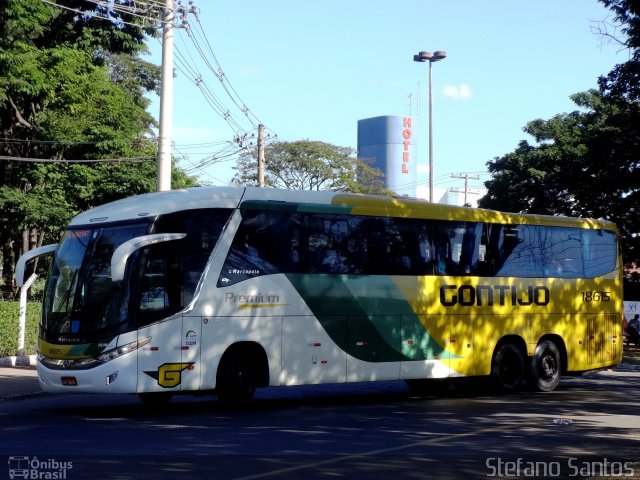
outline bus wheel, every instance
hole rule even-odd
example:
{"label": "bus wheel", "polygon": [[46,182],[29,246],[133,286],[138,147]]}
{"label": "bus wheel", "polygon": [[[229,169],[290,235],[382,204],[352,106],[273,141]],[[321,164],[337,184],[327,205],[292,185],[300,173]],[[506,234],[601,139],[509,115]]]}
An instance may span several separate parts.
{"label": "bus wheel", "polygon": [[531,381],[532,387],[539,391],[546,392],[552,391],[559,385],[561,374],[561,359],[560,352],[556,344],[548,340],[542,340],[536,347],[531,364]]}
{"label": "bus wheel", "polygon": [[172,399],[172,394],[167,392],[160,392],[154,393],[148,392],[146,393],[139,393],[138,396],[141,401],[146,405],[153,406],[161,406],[166,404]]}
{"label": "bus wheel", "polygon": [[524,381],[525,367],[524,357],[520,349],[512,343],[504,343],[496,349],[493,357],[491,375],[493,380],[500,391],[507,393],[513,392],[519,388]]}
{"label": "bus wheel", "polygon": [[256,387],[255,375],[250,360],[237,351],[226,352],[222,359],[218,371],[216,390],[216,394],[221,402],[229,404],[247,403],[253,399]]}

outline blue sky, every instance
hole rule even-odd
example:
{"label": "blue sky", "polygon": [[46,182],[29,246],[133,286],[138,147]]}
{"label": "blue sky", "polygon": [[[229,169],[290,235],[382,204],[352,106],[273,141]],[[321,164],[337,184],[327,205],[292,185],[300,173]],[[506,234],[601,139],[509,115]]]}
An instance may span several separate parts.
{"label": "blue sky", "polygon": [[[449,174],[486,172],[486,161],[514,150],[521,139],[532,140],[521,130],[528,121],[577,109],[568,96],[597,86],[597,78],[627,59],[626,53],[593,33],[597,23],[612,16],[597,0],[406,0],[398,3],[385,0],[327,0],[320,2],[282,0],[230,2],[198,0],[200,24],[190,17],[193,30],[201,28],[200,47],[214,53],[228,81],[252,114],[265,124],[269,133],[284,141],[308,139],[356,148],[357,119],[383,115],[420,115],[415,133],[421,161],[427,160],[427,118],[428,64],[413,63],[412,56],[420,50],[446,50],[448,58],[433,65],[434,171],[437,186],[459,186],[461,181],[448,178]],[[231,141],[236,133],[205,99],[185,69],[185,63],[201,76],[203,84],[247,131],[254,128],[234,104],[214,74],[198,55],[196,46],[183,29],[176,32],[176,54],[183,59],[182,68],[176,71],[173,114],[175,153],[188,157],[179,164],[210,184],[227,184],[233,175],[234,159],[213,163],[207,159],[223,146],[215,142]],[[159,44],[154,43],[151,61],[160,63]],[[152,112],[157,115],[157,102],[153,103]]]}

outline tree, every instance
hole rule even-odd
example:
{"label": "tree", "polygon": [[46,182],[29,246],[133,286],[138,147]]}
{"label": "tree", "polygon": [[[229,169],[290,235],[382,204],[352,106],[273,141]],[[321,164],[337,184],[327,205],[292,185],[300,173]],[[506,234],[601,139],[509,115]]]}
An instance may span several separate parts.
{"label": "tree", "polygon": [[523,130],[535,138],[536,146],[523,140],[515,151],[487,163],[492,179],[486,183],[488,193],[479,202],[480,207],[519,212],[602,218],[616,222],[621,232],[625,262],[629,264],[635,261],[640,253],[640,243],[637,235],[640,230],[637,206],[640,202],[640,161],[635,153],[640,146],[638,135],[629,134],[629,115],[635,106],[629,104],[622,109],[619,102],[612,102],[597,91],[593,90],[571,96],[575,103],[583,109],[566,114],[560,114],[549,120],[536,120],[528,123]]}
{"label": "tree", "polygon": [[612,100],[617,99],[623,102],[632,102],[640,100],[640,0],[599,0],[614,13],[612,24],[603,23],[599,32],[604,38],[614,42],[629,51],[630,56],[628,61],[618,65],[605,76],[600,77],[599,82],[600,91]]}
{"label": "tree", "polygon": [[[523,130],[534,138],[537,146],[522,140],[515,151],[488,163],[488,168],[493,178],[487,182],[488,194],[479,202],[483,207],[501,209],[508,208],[516,211],[549,214],[603,216],[607,214],[590,197],[594,191],[593,184],[606,188],[617,188],[616,178],[611,176],[614,165],[610,165],[599,156],[594,154],[607,131],[605,123],[616,111],[616,107],[603,102],[599,93],[594,90],[570,97],[582,109],[566,114],[559,114],[549,120],[535,120],[528,123]],[[602,195],[600,188],[598,194]]]}
{"label": "tree", "polygon": [[[20,254],[44,241],[56,241],[60,231],[71,217],[80,211],[117,198],[154,190],[155,164],[154,119],[146,110],[150,103],[144,93],[159,88],[159,68],[142,60],[139,55],[146,51],[145,38],[156,31],[142,26],[142,18],[113,8],[116,4],[103,4],[81,0],[59,0],[58,4],[67,8],[55,8],[38,0],[4,0],[0,6],[0,155],[12,160],[0,160],[0,244],[2,248],[4,282],[10,284],[15,261]],[[142,162],[79,164],[66,160],[97,160],[113,158],[147,160]],[[175,171],[175,178],[183,185],[195,184],[195,180]],[[53,163],[35,163],[15,160],[35,158],[52,159]],[[124,7],[134,2],[122,0],[115,3]]]}
{"label": "tree", "polygon": [[[268,145],[265,150],[265,186],[289,189],[349,191],[359,193],[383,193],[382,172],[353,157],[353,149],[341,147],[318,141],[301,140],[293,142],[275,142]],[[247,185],[258,185],[257,152],[253,151],[241,155],[235,168],[236,174],[233,180],[236,184]]]}
{"label": "tree", "polygon": [[640,160],[637,153],[640,148],[640,2],[636,0],[599,0],[613,11],[616,33],[610,34],[606,27],[599,32],[608,38],[612,38],[630,51],[630,59],[599,79],[599,90],[576,94],[571,97],[580,109],[570,113],[557,115],[549,120],[533,120],[523,130],[534,138],[535,145],[523,140],[514,151],[487,163],[492,179],[485,183],[489,192],[478,204],[483,207],[522,212],[604,218],[616,222],[621,232],[625,264],[640,263],[640,218],[637,213],[640,202]]}
{"label": "tree", "polygon": [[535,138],[537,145],[522,141],[514,152],[495,159],[487,164],[492,177],[486,184],[488,194],[479,201],[480,207],[520,212],[602,218],[614,221],[620,227],[625,262],[629,264],[636,261],[640,252],[639,238],[640,222],[637,213],[640,200],[640,161],[636,158],[640,139],[630,131],[629,123],[633,104],[621,109],[618,102],[607,101],[597,90],[571,96],[576,103],[587,110],[558,115],[549,120],[536,120],[528,123],[524,130]]}

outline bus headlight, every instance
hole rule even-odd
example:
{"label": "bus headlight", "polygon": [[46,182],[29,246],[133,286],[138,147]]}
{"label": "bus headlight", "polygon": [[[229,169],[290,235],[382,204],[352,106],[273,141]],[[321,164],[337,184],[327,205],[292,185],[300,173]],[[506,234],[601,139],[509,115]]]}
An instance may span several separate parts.
{"label": "bus headlight", "polygon": [[37,358],[40,363],[48,368],[55,370],[78,370],[89,369],[101,364],[95,357],[75,359],[63,359],[51,358],[44,356],[41,352],[37,352]]}
{"label": "bus headlight", "polygon": [[102,363],[106,363],[129,353],[136,350],[141,347],[149,343],[152,337],[147,337],[121,346],[120,346],[108,351],[104,352],[96,357],[95,358]]}
{"label": "bus headlight", "polygon": [[38,360],[47,367],[56,370],[76,370],[89,369],[108,362],[134,351],[147,344],[151,341],[151,337],[147,337],[115,348],[102,353],[95,357],[71,359],[55,359],[44,356],[41,352],[37,351]]}

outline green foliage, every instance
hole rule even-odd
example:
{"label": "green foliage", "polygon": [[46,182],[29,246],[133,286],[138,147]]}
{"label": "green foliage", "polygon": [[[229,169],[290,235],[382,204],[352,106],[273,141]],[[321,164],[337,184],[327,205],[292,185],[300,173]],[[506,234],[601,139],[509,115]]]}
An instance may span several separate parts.
{"label": "green foliage", "polygon": [[[19,318],[19,303],[12,301],[0,301],[0,330],[2,333],[0,336],[0,357],[11,356],[16,355],[18,350]],[[41,310],[41,304],[37,302],[27,302],[26,328],[25,331],[25,354],[30,355],[35,354]]]}
{"label": "green foliage", "polygon": [[599,86],[602,93],[613,101],[626,102],[640,100],[640,2],[636,0],[599,0],[613,12],[612,25],[616,31],[609,32],[606,24],[603,33],[607,35],[608,39],[617,43],[629,52],[629,60],[616,66],[612,71],[599,79]]}
{"label": "green foliage", "polygon": [[[274,142],[265,147],[265,186],[289,189],[349,191],[357,193],[383,193],[382,172],[353,157],[353,149],[341,147],[318,141],[302,140],[293,142]],[[234,183],[242,185],[258,185],[256,151],[241,156],[235,168],[237,172],[234,178]]]}
{"label": "green foliage", "polygon": [[47,22],[52,18],[53,12],[52,7],[44,3],[31,0],[15,0],[0,2],[0,39],[0,46],[4,47],[19,42],[23,42],[42,37],[46,27]]}
{"label": "green foliage", "polygon": [[577,93],[571,97],[579,109],[570,113],[560,114],[548,120],[535,120],[528,123],[523,130],[534,138],[535,145],[523,140],[514,151],[487,163],[492,179],[485,184],[489,193],[478,202],[481,207],[520,212],[602,218],[614,221],[620,229],[625,264],[640,263],[640,219],[638,208],[640,201],[640,162],[637,155],[640,150],[640,3],[636,0],[599,0],[614,13],[614,24],[623,37],[614,39],[629,50],[629,61],[617,66],[607,75],[599,79],[600,90]]}
{"label": "green foliage", "polygon": [[593,186],[606,178],[609,165],[605,166],[600,158],[594,156],[592,147],[599,141],[603,123],[615,112],[615,108],[602,102],[599,93],[593,90],[571,97],[578,106],[589,111],[580,110],[565,114],[559,114],[549,120],[533,120],[525,126],[524,131],[534,137],[537,146],[522,140],[515,151],[488,163],[488,168],[494,178],[486,183],[489,193],[479,202],[483,207],[535,213],[592,216],[604,216],[606,212],[600,209],[597,202],[585,202],[587,196],[594,192]]}
{"label": "green foliage", "polygon": [[[156,120],[146,111],[149,102],[144,93],[158,90],[160,76],[159,67],[142,60],[138,55],[147,51],[144,34],[155,35],[155,30],[137,25],[142,19],[110,10],[109,5],[75,0],[58,0],[57,4],[86,11],[86,16],[67,9],[56,8],[37,0],[3,0],[0,4],[0,146],[0,155],[24,158],[40,158],[58,160],[53,163],[0,162],[0,241],[5,282],[10,283],[14,261],[24,248],[32,248],[44,240],[55,242],[68,220],[79,212],[111,200],[155,190],[156,150],[153,128]],[[66,163],[66,159],[80,160],[131,158],[147,160],[143,162],[100,163],[90,164]],[[195,178],[173,171],[174,186],[194,186]],[[105,13],[111,20],[104,20]]]}
{"label": "green foliage", "polygon": [[599,91],[592,90],[576,94],[571,97],[579,109],[570,113],[560,114],[548,120],[533,120],[523,130],[534,138],[535,145],[523,140],[514,151],[487,163],[492,179],[487,182],[487,195],[479,201],[481,207],[520,212],[603,218],[614,221],[620,229],[624,260],[627,265],[640,262],[640,219],[638,208],[640,201],[640,163],[637,158],[640,147],[640,3],[636,0],[599,0],[614,13],[613,23],[616,33],[608,32],[606,24],[600,32],[629,50],[629,60],[599,79]]}
{"label": "green foliage", "polygon": [[520,212],[602,218],[614,221],[620,227],[625,262],[629,264],[637,260],[640,253],[640,244],[637,235],[640,230],[637,206],[640,201],[640,165],[636,157],[640,147],[639,140],[629,122],[640,122],[640,111],[637,104],[630,104],[622,109],[619,102],[610,102],[595,90],[575,95],[571,98],[582,109],[571,113],[558,115],[549,120],[536,120],[528,123],[524,130],[535,138],[536,146],[522,140],[515,151],[487,163],[492,179],[485,183],[489,192],[479,202],[480,207]]}

